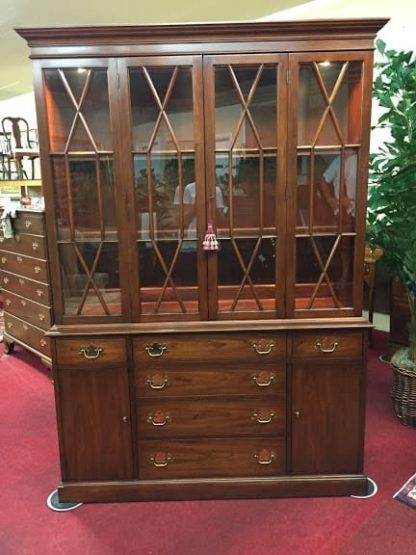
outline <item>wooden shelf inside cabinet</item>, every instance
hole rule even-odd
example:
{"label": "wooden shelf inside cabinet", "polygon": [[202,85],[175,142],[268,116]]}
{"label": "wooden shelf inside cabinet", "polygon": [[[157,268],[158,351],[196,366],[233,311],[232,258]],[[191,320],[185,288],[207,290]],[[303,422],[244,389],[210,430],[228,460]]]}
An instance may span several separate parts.
{"label": "wooden shelf inside cabinet", "polygon": [[[18,29],[36,60],[36,95],[41,152],[50,249],[48,264],[53,300],[49,337],[57,384],[56,393],[62,480],[58,495],[62,501],[113,501],[364,494],[368,484],[363,472],[366,348],[370,323],[362,317],[364,266],[366,185],[374,39],[386,19],[364,19],[303,22],[232,23]],[[10,302],[19,304],[22,290],[11,291]],[[26,312],[20,308],[9,318],[22,319]],[[38,275],[47,269],[38,263]],[[19,267],[15,257],[8,266]]]}

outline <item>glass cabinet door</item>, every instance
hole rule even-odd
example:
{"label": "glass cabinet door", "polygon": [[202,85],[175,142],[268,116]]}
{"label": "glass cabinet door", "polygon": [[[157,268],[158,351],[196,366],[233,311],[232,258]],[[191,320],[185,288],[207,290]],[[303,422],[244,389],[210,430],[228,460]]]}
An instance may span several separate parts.
{"label": "glass cabinet door", "polygon": [[134,201],[137,273],[139,286],[136,317],[143,321],[154,319],[198,319],[207,317],[206,268],[204,264],[202,248],[205,219],[205,180],[202,155],[203,135],[201,57],[130,59],[125,61],[127,76],[129,99],[130,138],[131,144],[129,164],[135,193]]}
{"label": "glass cabinet door", "polygon": [[289,293],[289,313],[298,316],[316,315],[327,316],[342,311],[346,314],[354,309],[353,299],[361,298],[355,287],[362,288],[360,255],[357,251],[357,235],[365,232],[362,225],[358,228],[356,223],[364,220],[363,209],[366,193],[366,167],[368,152],[368,134],[363,132],[368,126],[368,122],[364,121],[363,101],[369,97],[370,60],[368,55],[359,53],[339,53],[335,54],[308,54],[291,56],[290,69],[289,109],[292,116],[289,136],[294,142],[289,145],[289,159],[295,161],[289,169],[288,185],[292,201],[293,216],[292,227],[295,239],[294,280],[289,277],[289,283],[295,283],[295,289]]}
{"label": "glass cabinet door", "polygon": [[109,72],[106,60],[82,61],[63,61],[60,66],[45,63],[43,70],[44,96],[48,130],[51,179],[54,199],[60,278],[61,299],[53,299],[63,317],[121,317],[121,303],[119,269],[119,251],[113,164],[113,153],[114,149],[109,102]]}
{"label": "glass cabinet door", "polygon": [[208,263],[209,289],[209,315],[211,319],[274,318],[283,314],[283,269],[280,264],[282,231],[285,227],[284,210],[278,218],[279,201],[281,211],[284,201],[285,165],[284,161],[286,94],[286,57],[274,55],[250,55],[246,56],[218,56],[204,58],[205,124],[207,192],[207,219],[213,221],[220,249],[205,254]]}

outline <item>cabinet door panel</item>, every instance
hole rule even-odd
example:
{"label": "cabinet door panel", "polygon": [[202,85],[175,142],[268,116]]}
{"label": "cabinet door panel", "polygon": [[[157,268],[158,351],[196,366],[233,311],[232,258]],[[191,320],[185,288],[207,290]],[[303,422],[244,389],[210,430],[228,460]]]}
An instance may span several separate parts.
{"label": "cabinet door panel", "polygon": [[331,364],[323,361],[310,363],[296,363],[293,367],[292,390],[292,474],[329,474],[356,473],[361,471],[363,431],[362,374],[362,363],[350,364],[339,361]]}
{"label": "cabinet door panel", "polygon": [[206,267],[202,247],[205,230],[205,177],[203,165],[203,138],[201,57],[175,57],[136,58],[120,61],[120,72],[128,94],[128,101],[125,105],[127,117],[126,132],[130,145],[124,162],[127,181],[132,183],[134,211],[131,233],[136,245],[131,261],[133,278],[138,286],[134,294],[135,318],[142,321],[177,319],[194,320],[207,317],[206,282]]}
{"label": "cabinet door panel", "polygon": [[125,480],[132,477],[132,457],[130,411],[127,369],[107,369],[57,370],[59,398],[61,441],[61,447],[63,462],[63,481]]}
{"label": "cabinet door panel", "polygon": [[210,292],[209,306],[211,319],[273,318],[283,313],[283,270],[279,262],[283,255],[284,244],[282,237],[285,227],[285,219],[278,217],[280,203],[284,200],[285,177],[285,160],[284,156],[286,107],[286,55],[253,55],[249,56],[217,56],[204,58],[204,73],[207,189],[209,197],[208,218],[214,220],[220,249],[208,257]]}
{"label": "cabinet door panel", "polygon": [[288,196],[290,218],[289,231],[293,238],[288,260],[293,257],[293,277],[289,275],[288,311],[298,317],[327,316],[361,314],[363,263],[363,249],[367,175],[369,114],[364,108],[371,95],[371,55],[366,52],[297,53],[290,56],[289,112],[293,117],[289,119],[289,139]]}

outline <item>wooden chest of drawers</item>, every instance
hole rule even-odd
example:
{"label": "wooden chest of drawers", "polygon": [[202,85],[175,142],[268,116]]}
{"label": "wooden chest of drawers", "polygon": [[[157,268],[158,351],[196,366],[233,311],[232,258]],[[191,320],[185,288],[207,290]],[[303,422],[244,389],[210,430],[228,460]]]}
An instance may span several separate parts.
{"label": "wooden chest of drawers", "polygon": [[45,233],[44,213],[40,211],[28,210],[17,210],[16,217],[12,219],[14,237],[7,239],[3,238],[0,244],[0,268],[1,272],[0,281],[3,294],[5,330],[4,336],[6,352],[12,352],[15,342],[19,343],[41,357],[47,366],[51,364],[49,339],[44,335],[52,324],[51,309],[51,297],[47,265],[47,247]]}

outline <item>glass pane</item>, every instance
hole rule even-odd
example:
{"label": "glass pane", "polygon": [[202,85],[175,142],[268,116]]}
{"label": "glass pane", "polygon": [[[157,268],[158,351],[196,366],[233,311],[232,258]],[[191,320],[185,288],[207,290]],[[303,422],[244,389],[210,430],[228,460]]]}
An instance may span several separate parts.
{"label": "glass pane", "polygon": [[62,152],[67,147],[71,152],[111,150],[112,146],[109,113],[107,68],[100,68],[88,69],[80,67],[69,69],[44,69],[45,91],[50,139],[50,147],[53,152]]}
{"label": "glass pane", "polygon": [[216,154],[216,176],[217,186],[216,190],[217,226],[218,237],[243,236],[257,234],[261,231],[276,234],[276,155],[271,153],[263,157],[255,156],[246,157],[235,154],[231,156],[220,154]]}
{"label": "glass pane", "polygon": [[195,241],[186,240],[181,244],[177,241],[147,241],[138,243],[141,310],[143,314],[170,314],[198,312],[199,308],[198,300],[199,296],[197,285],[197,250]]}
{"label": "glass pane", "polygon": [[133,150],[138,151],[145,151],[150,150],[157,151],[194,149],[192,67],[160,67],[158,68],[138,68],[130,69],[130,89],[132,120]]}
{"label": "glass pane", "polygon": [[358,166],[358,153],[356,149],[345,149],[341,151],[333,151],[319,154],[313,151],[298,155],[297,166],[297,228],[306,227],[314,230],[325,231],[355,231],[355,215]]}
{"label": "glass pane", "polygon": [[299,86],[298,145],[334,145],[357,144],[360,138],[361,126],[362,62],[336,62],[328,61],[319,63],[304,63],[300,65]]}
{"label": "glass pane", "polygon": [[215,71],[215,133],[217,150],[235,148],[253,148],[276,147],[277,141],[277,110],[276,106],[277,92],[277,73],[276,66],[268,66],[262,67],[258,65],[252,66],[229,66],[218,66]]}
{"label": "glass pane", "polygon": [[296,309],[322,309],[352,307],[352,283],[354,248],[354,237],[346,236],[315,236],[298,238],[296,246]]}
{"label": "glass pane", "polygon": [[64,300],[64,310],[66,315],[71,316],[79,315],[90,316],[121,315],[121,302],[118,263],[118,243],[87,242],[65,243],[59,244],[59,252],[61,268]]}
{"label": "glass pane", "polygon": [[275,310],[275,286],[276,276],[275,272],[276,264],[276,239],[240,239],[235,241],[221,240],[218,255],[218,308],[219,312],[238,311],[258,311]]}
{"label": "glass pane", "polygon": [[137,225],[138,239],[170,239],[175,238],[196,239],[196,211],[197,190],[195,179],[194,155],[181,156],[173,155],[156,155],[149,157],[142,155],[134,155],[134,168],[136,195]]}
{"label": "glass pane", "polygon": [[79,239],[117,239],[116,219],[113,174],[113,165],[111,157],[91,158],[69,158],[66,165],[65,157],[53,157],[53,170],[58,240]]}

